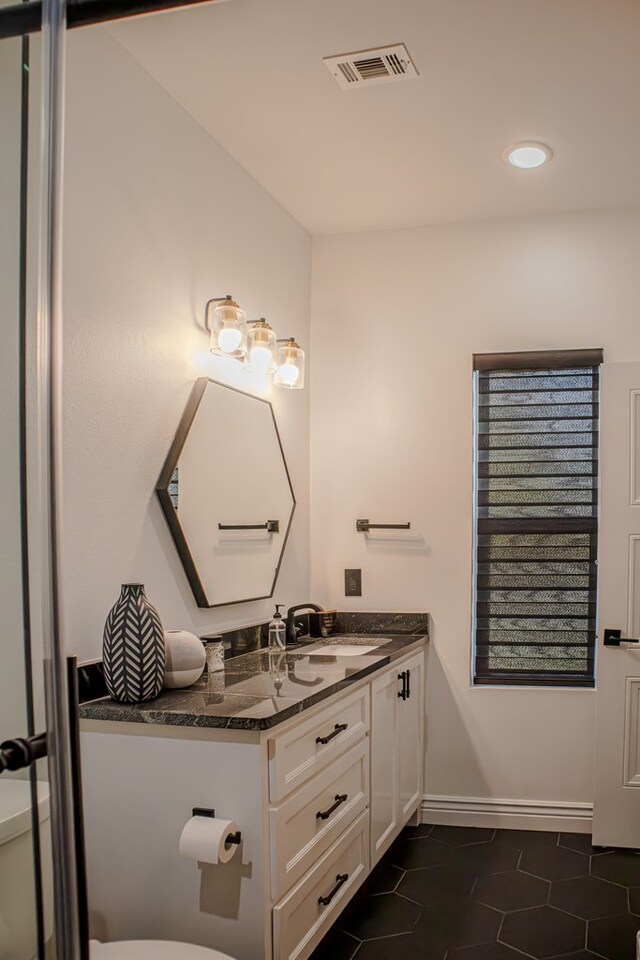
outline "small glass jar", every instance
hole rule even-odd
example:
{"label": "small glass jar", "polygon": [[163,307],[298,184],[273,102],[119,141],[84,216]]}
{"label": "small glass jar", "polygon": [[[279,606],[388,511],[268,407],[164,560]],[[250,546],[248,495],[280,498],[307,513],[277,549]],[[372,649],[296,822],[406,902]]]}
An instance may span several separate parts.
{"label": "small glass jar", "polygon": [[219,672],[224,670],[224,649],[223,638],[220,636],[210,637],[205,641],[205,647],[207,666],[207,670],[209,674]]}
{"label": "small glass jar", "polygon": [[207,703],[211,705],[223,703],[225,698],[225,678],[224,671],[220,671],[207,674]]}

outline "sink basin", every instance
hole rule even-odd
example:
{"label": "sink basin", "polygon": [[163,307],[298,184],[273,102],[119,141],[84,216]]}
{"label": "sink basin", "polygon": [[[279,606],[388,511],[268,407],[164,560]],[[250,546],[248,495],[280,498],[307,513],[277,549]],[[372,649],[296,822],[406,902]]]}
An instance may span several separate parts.
{"label": "sink basin", "polygon": [[305,649],[304,654],[311,657],[315,656],[348,657],[358,656],[373,652],[380,648],[370,645],[354,645],[346,644],[340,645],[336,644],[330,645],[323,644],[314,649]]}
{"label": "sink basin", "polygon": [[355,657],[378,651],[381,647],[390,642],[389,638],[380,638],[346,637],[341,639],[322,641],[304,648],[304,654],[311,657],[315,656],[348,657]]}

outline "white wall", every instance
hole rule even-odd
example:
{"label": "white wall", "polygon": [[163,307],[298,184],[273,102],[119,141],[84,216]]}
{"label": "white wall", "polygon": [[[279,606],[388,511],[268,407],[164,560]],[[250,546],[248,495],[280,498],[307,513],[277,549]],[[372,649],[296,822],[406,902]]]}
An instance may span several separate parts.
{"label": "white wall", "polygon": [[[593,733],[595,698],[593,691],[470,687],[470,637],[472,505],[472,352],[604,346],[607,361],[640,359],[640,215],[629,211],[577,216],[547,217],[318,238],[314,242],[312,317],[312,596],[322,602],[352,609],[431,611],[433,636],[428,665],[426,792],[435,795],[589,803],[592,798]],[[358,516],[385,522],[411,520],[413,540],[366,539],[354,530]],[[343,568],[363,568],[363,598],[344,600]]]}
{"label": "white wall", "polygon": [[[310,236],[157,84],[103,26],[70,33],[68,42],[66,175],[64,213],[65,270],[64,285],[65,410],[64,415],[64,595],[68,647],[85,659],[100,656],[103,623],[123,581],[143,581],[166,629],[185,628],[200,633],[270,618],[273,600],[209,610],[198,610],[154,494],[155,484],[194,380],[204,374],[265,395],[265,384],[250,380],[237,362],[211,356],[202,323],[205,300],[232,292],[251,318],[266,315],[281,336],[293,335],[309,343]],[[288,604],[308,597],[308,437],[309,391],[274,391],[272,397],[298,502],[294,524],[274,599]],[[251,443],[250,436],[238,436],[238,443]]]}
{"label": "white wall", "polygon": [[[478,351],[604,346],[608,361],[640,357],[639,215],[623,212],[519,220],[320,238],[314,243],[312,390],[272,394],[299,506],[274,601],[293,602],[307,597],[353,609],[430,610],[435,624],[429,665],[427,793],[441,795],[590,802],[595,694],[588,691],[470,689],[471,439],[471,353]],[[211,357],[201,325],[205,299],[231,291],[251,316],[266,315],[283,334],[294,334],[309,345],[310,238],[123,49],[105,27],[70,33],[68,41],[68,121],[65,212],[65,609],[70,648],[85,658],[99,656],[103,621],[122,581],[142,580],[168,628],[183,627],[200,632],[254,622],[271,614],[271,601],[205,611],[197,608],[156,500],[153,488],[194,378],[205,374],[260,391],[234,362]],[[355,518],[412,521],[413,541],[369,539],[355,533]],[[363,567],[363,599],[345,601],[342,576],[346,566]],[[309,396],[312,402],[312,588],[309,592]]]}

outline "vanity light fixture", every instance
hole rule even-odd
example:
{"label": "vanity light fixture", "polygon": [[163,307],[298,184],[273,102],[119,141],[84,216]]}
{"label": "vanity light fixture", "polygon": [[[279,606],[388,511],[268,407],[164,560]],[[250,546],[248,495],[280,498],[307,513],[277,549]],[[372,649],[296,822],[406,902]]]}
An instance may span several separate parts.
{"label": "vanity light fixture", "polygon": [[512,144],[505,149],[503,156],[506,162],[512,166],[521,169],[533,169],[541,166],[547,163],[551,160],[553,153],[550,147],[544,143],[533,141],[525,141]]}
{"label": "vanity light fixture", "polygon": [[[237,359],[243,359],[246,353],[247,327],[245,314],[229,294],[222,298],[213,298],[208,301],[205,308],[205,325],[211,333],[211,340],[210,351],[217,355],[233,357]],[[214,320],[210,321],[210,312],[212,304],[216,304],[212,311]]]}
{"label": "vanity light fixture", "polygon": [[277,348],[277,369],[274,379],[274,385],[289,389],[302,389],[304,385],[305,361],[305,353],[295,339],[291,337],[277,342],[283,344]]}
{"label": "vanity light fixture", "polygon": [[210,351],[216,355],[230,357],[243,361],[246,370],[259,373],[274,374],[274,385],[288,389],[300,389],[304,388],[305,366],[305,353],[294,337],[279,339],[270,324],[263,318],[247,323],[245,314],[231,295],[208,300],[205,307],[205,326],[211,335]]}
{"label": "vanity light fixture", "polygon": [[263,317],[257,321],[252,323],[247,334],[247,340],[245,362],[245,369],[252,372],[275,374],[276,368],[276,335],[273,329]]}

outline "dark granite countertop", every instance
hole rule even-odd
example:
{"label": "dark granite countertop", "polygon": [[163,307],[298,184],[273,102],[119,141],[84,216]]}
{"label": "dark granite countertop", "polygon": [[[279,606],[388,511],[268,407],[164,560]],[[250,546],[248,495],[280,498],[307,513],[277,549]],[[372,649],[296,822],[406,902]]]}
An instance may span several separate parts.
{"label": "dark granite countertop", "polygon": [[[266,648],[226,660],[224,671],[202,677],[194,686],[181,690],[167,690],[154,700],[138,704],[123,704],[104,697],[80,705],[80,719],[249,730],[262,730],[271,728],[384,667],[411,650],[424,645],[427,639],[426,633],[371,633],[333,635],[327,641],[304,640],[281,653],[272,654]],[[336,653],[344,644],[376,647],[370,652],[345,656]],[[320,655],[311,656],[311,651],[320,649]]]}

